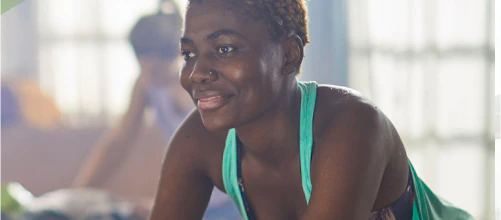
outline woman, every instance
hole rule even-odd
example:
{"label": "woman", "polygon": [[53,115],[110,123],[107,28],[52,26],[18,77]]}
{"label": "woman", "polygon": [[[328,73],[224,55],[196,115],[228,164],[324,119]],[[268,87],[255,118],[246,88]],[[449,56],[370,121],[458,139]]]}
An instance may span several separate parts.
{"label": "woman", "polygon": [[469,215],[458,209],[445,206],[418,179],[408,161],[404,147],[395,128],[379,109],[355,91],[340,87],[299,82],[295,79],[304,57],[304,47],[308,40],[306,10],[303,0],[254,0],[242,1],[220,0],[191,0],[187,9],[184,32],[181,41],[181,53],[186,59],[180,75],[181,83],[197,104],[197,110],[191,113],[176,132],[166,157],[151,219],[201,219],[213,186],[225,191],[236,203],[244,219],[469,219]]}

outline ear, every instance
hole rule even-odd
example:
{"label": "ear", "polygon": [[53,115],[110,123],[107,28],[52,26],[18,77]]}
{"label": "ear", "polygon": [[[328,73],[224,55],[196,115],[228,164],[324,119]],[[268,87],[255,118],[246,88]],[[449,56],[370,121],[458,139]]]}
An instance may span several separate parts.
{"label": "ear", "polygon": [[302,63],[304,55],[304,45],[301,39],[298,35],[294,34],[293,34],[283,41],[283,46],[285,54],[285,60],[283,70],[283,74],[296,74],[298,73]]}

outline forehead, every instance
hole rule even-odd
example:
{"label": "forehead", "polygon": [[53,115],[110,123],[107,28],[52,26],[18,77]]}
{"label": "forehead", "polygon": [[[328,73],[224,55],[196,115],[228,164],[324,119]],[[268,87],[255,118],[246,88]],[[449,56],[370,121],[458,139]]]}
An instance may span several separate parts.
{"label": "forehead", "polygon": [[233,7],[228,1],[222,0],[205,0],[200,3],[193,2],[188,8],[186,12],[186,17],[184,26],[183,37],[194,40],[204,38],[208,35],[216,31],[223,30],[233,30],[239,33],[248,39],[267,39],[269,38],[267,26],[261,20],[250,19],[242,8],[238,7]]}

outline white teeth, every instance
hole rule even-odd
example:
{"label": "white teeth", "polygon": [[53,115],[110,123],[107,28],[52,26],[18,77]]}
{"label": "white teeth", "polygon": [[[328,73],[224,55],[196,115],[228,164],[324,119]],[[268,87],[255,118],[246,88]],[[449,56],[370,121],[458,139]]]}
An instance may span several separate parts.
{"label": "white teeth", "polygon": [[198,99],[201,101],[209,101],[222,97],[220,96],[214,96],[212,97],[204,98],[202,99]]}

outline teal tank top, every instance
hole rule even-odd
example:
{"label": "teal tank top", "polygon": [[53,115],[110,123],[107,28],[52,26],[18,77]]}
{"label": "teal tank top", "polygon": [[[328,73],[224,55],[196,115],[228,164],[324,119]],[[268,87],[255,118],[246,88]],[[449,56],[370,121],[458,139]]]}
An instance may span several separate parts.
{"label": "teal tank top", "polygon": [[[313,145],[313,118],[315,107],[317,91],[317,86],[316,82],[298,82],[301,92],[300,129],[300,165],[303,191],[306,199],[308,205],[311,195],[312,187],[310,172],[311,157]],[[415,194],[415,198],[413,208],[412,220],[448,220],[452,219],[459,220],[466,220],[473,219],[468,213],[451,205],[434,194],[422,180],[417,175],[410,161],[408,161],[412,177]],[[227,135],[226,144],[223,156],[222,171],[224,186],[227,193],[237,206],[240,213],[245,220],[249,220],[240,186],[238,180],[238,159],[237,138],[235,129],[230,129]]]}

